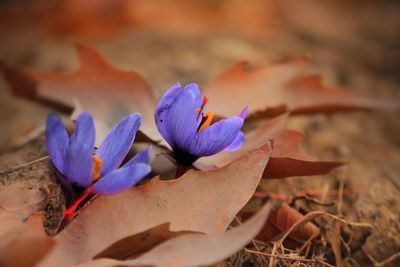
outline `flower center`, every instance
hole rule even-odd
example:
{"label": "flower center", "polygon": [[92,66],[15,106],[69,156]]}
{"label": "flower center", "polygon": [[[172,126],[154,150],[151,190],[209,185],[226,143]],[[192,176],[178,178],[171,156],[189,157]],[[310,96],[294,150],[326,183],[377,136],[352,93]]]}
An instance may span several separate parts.
{"label": "flower center", "polygon": [[215,116],[214,112],[208,112],[206,116],[204,116],[204,112],[203,111],[205,107],[208,102],[209,98],[205,96],[204,95],[203,100],[201,107],[196,109],[196,112],[198,112],[197,121],[201,118],[201,121],[198,127],[197,131],[199,132],[205,129],[209,126],[211,125],[213,117]]}
{"label": "flower center", "polygon": [[[76,210],[81,203],[86,200],[86,198],[90,196],[92,193],[92,188],[88,187],[83,194],[83,195],[76,199],[68,209],[64,211],[64,217],[66,217],[71,220],[74,217]],[[101,158],[98,157],[94,155],[92,157],[93,163],[93,167],[92,184],[96,182],[100,177],[100,171],[103,163]]]}

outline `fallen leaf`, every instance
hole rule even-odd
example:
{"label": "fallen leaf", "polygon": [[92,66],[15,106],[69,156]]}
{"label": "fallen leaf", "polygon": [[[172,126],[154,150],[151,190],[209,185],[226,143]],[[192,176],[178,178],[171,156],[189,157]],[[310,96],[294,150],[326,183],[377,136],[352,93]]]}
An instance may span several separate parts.
{"label": "fallen leaf", "polygon": [[230,256],[240,250],[254,238],[262,227],[268,215],[271,208],[271,204],[266,204],[255,216],[243,224],[224,233],[211,235],[193,234],[188,234],[177,237],[166,242],[156,247],[152,250],[138,258],[133,260],[121,261],[106,259],[102,259],[90,262],[80,265],[81,267],[98,266],[104,267],[109,266],[136,266],[140,265],[149,266],[167,266],[171,267],[176,266],[201,266],[213,264]]}
{"label": "fallen leaf", "polygon": [[127,72],[116,69],[109,64],[94,50],[84,45],[75,45],[80,62],[80,69],[71,74],[24,71],[11,68],[3,64],[0,66],[14,94],[32,100],[55,107],[64,112],[72,112],[74,108],[78,107],[83,110],[90,111],[95,118],[97,143],[99,143],[123,117],[131,113],[138,112],[142,114],[142,120],[141,131],[145,132],[147,136],[156,141],[161,139],[154,124],[154,111],[156,103],[156,98],[148,83],[138,74],[132,71]]}
{"label": "fallen leaf", "polygon": [[331,161],[320,161],[316,158],[308,154],[301,150],[300,145],[304,135],[303,133],[291,130],[283,129],[289,114],[284,114],[270,120],[264,121],[253,130],[246,132],[246,138],[244,143],[239,150],[226,152],[224,151],[209,157],[202,158],[195,163],[195,166],[201,169],[210,169],[223,166],[251,150],[259,146],[269,140],[273,140],[273,152],[262,177],[267,179],[282,178],[294,176],[305,176],[326,174],[334,169],[343,165],[343,162]]}
{"label": "fallen leaf", "polygon": [[320,75],[299,76],[307,64],[306,60],[302,59],[285,63],[277,64],[261,68],[252,68],[248,62],[240,62],[235,65],[221,74],[206,87],[203,93],[210,98],[209,104],[209,108],[213,110],[220,115],[226,117],[237,115],[237,110],[248,105],[250,115],[259,116],[269,116],[271,112],[275,112],[283,106],[287,106],[288,111],[293,114],[359,109],[366,109],[381,108],[385,109],[398,108],[398,103],[393,102],[386,100],[379,100],[358,96],[349,90],[340,88],[328,88],[322,85]]}
{"label": "fallen leaf", "polygon": [[274,147],[272,155],[265,172],[262,178],[272,179],[283,178],[295,176],[304,176],[321,175],[329,173],[333,170],[345,164],[345,162],[331,161],[321,161],[314,157],[304,152],[301,148],[301,143],[304,138],[304,134],[300,132],[286,129],[284,129],[279,134],[274,137]]}
{"label": "fallen leaf", "polygon": [[[300,221],[305,217],[303,215],[284,202],[280,207],[275,210],[272,210],[269,217],[267,222],[259,234],[257,238],[265,241],[269,241],[277,237],[277,229],[280,233],[285,233],[296,223]],[[302,243],[306,241],[320,231],[317,226],[311,222],[307,222],[306,224],[302,226],[297,230],[290,233],[288,237],[298,242]],[[271,230],[271,223],[274,226]]]}
{"label": "fallen leaf", "polygon": [[35,266],[44,256],[48,254],[55,245],[55,241],[44,233],[43,226],[43,216],[40,214],[36,215],[33,215],[25,222],[18,225],[1,237],[0,242],[0,266],[25,267]]}
{"label": "fallen leaf", "polygon": [[254,193],[269,158],[271,147],[268,143],[242,156],[225,167],[210,171],[189,171],[179,179],[165,181],[155,178],[143,185],[113,196],[100,196],[90,205],[67,227],[55,238],[59,244],[44,262],[42,266],[70,266],[88,260],[92,258],[111,244],[125,237],[141,232],[165,222],[171,222],[171,231],[178,231],[183,230],[200,232],[208,234],[215,234],[224,232],[239,210],[244,206]]}
{"label": "fallen leaf", "polygon": [[0,219],[1,223],[0,228],[0,236],[8,231],[13,228],[19,225],[27,218],[32,214],[42,209],[46,205],[47,201],[46,195],[43,191],[39,190],[20,188],[16,186],[11,185],[5,186],[1,185],[0,188]]}
{"label": "fallen leaf", "polygon": [[125,260],[131,258],[135,258],[140,255],[148,251],[158,245],[170,239],[183,235],[188,234],[194,232],[188,231],[178,231],[174,232],[169,230],[170,224],[168,223],[164,223],[137,234],[129,236],[118,241],[113,244],[95,256],[94,255],[94,259],[103,258],[108,258],[120,260]]}

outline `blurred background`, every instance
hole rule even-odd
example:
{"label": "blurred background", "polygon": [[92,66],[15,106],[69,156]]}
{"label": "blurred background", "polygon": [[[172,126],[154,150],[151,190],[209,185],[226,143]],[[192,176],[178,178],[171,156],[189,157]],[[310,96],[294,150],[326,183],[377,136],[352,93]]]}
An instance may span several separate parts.
{"label": "blurred background", "polygon": [[[350,1],[284,0],[279,1],[265,0],[240,1],[202,0],[170,1],[156,0],[1,0],[0,5],[0,62],[37,70],[61,72],[71,72],[77,69],[78,63],[72,44],[79,43],[88,44],[101,53],[112,65],[123,70],[135,70],[144,76],[159,95],[174,83],[194,81],[204,86],[219,73],[236,62],[244,59],[260,65],[305,56],[310,59],[311,65],[307,72],[321,74],[325,85],[345,87],[367,96],[388,98],[400,100],[399,86],[400,82],[400,1],[354,0]],[[306,132],[304,146],[307,151],[326,160],[346,160],[352,163],[337,175],[344,177],[348,186],[364,188],[371,205],[375,207],[400,207],[399,199],[381,199],[382,193],[399,187],[400,161],[400,128],[397,114],[381,112],[366,113],[358,112],[349,114],[317,115],[291,118],[288,127]],[[49,109],[12,96],[5,81],[0,79],[0,149],[4,152],[22,136],[41,127]],[[364,249],[377,259],[384,259],[400,249],[400,241],[393,237],[392,228],[382,228],[376,238],[377,242]],[[330,179],[323,177],[305,181],[300,178],[264,184],[265,189],[272,192],[291,192],[313,186],[320,187]],[[366,208],[356,200],[348,204],[359,217],[357,210]],[[398,222],[399,210],[385,211],[387,216]],[[368,221],[372,215],[365,211],[363,220]],[[388,245],[377,250],[383,243]]]}

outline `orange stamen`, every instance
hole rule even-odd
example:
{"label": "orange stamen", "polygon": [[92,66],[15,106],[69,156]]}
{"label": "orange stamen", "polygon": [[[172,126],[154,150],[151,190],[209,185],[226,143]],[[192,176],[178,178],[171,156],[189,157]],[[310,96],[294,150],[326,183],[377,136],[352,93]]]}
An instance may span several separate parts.
{"label": "orange stamen", "polygon": [[214,116],[214,112],[208,112],[207,116],[205,120],[201,125],[198,131],[199,132],[205,129],[209,126],[211,125],[212,120]]}
{"label": "orange stamen", "polygon": [[63,215],[69,219],[73,219],[75,212],[77,208],[82,202],[83,201],[91,194],[92,194],[92,188],[90,187],[77,199],[76,199],[68,209],[64,211]]}
{"label": "orange stamen", "polygon": [[93,182],[97,181],[100,177],[100,172],[102,165],[102,159],[94,155],[93,157],[92,155],[93,165],[93,169],[92,182]]}

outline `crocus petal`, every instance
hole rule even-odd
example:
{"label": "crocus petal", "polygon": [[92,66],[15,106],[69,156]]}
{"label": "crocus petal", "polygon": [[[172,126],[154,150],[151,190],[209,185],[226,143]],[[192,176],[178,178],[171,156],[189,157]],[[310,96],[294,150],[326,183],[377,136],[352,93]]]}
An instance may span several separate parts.
{"label": "crocus petal", "polygon": [[183,91],[182,91],[180,83],[175,83],[172,87],[168,89],[164,95],[161,98],[156,108],[155,113],[155,121],[158,129],[163,138],[167,141],[167,143],[171,144],[173,143],[169,133],[167,129],[166,118],[167,112],[175,101],[176,99]]}
{"label": "crocus petal", "polygon": [[[223,150],[226,151],[235,151],[239,149],[244,141],[245,141],[245,136],[243,132],[241,130],[235,139],[228,147]],[[238,116],[244,120],[245,120],[247,116],[249,110],[248,107],[245,107]]]}
{"label": "crocus petal", "polygon": [[228,119],[222,120],[212,125],[201,131],[196,135],[194,140],[193,140],[189,150],[190,154],[195,155],[199,157],[212,155],[221,151],[228,147],[235,140],[239,133],[244,121],[241,117],[237,116]]}
{"label": "crocus petal", "polygon": [[63,173],[67,178],[71,182],[83,187],[86,187],[90,185],[92,178],[93,166],[92,157],[94,148],[95,136],[95,130],[92,116],[87,111],[79,115],[75,123],[75,128],[73,134],[70,139],[69,147],[67,148],[64,162]]}
{"label": "crocus petal", "polygon": [[96,152],[96,156],[102,159],[102,166],[100,174],[102,176],[106,175],[109,172],[119,167],[123,160],[126,156],[132,145],[136,134],[140,126],[141,122],[141,115],[138,113],[127,115],[114,129],[113,129],[101,144]]}
{"label": "crocus petal", "polygon": [[47,150],[50,156],[53,165],[57,168],[59,172],[63,173],[64,159],[67,148],[69,144],[69,137],[67,132],[61,120],[58,116],[54,114],[50,114],[47,118],[45,134],[46,138],[46,142]]}
{"label": "crocus petal", "polygon": [[110,172],[106,175],[98,180],[93,186],[93,191],[98,194],[114,194],[126,190],[130,188],[141,181],[146,175],[150,173],[151,169],[149,165],[140,163],[138,164],[132,164],[128,166],[117,169]]}
{"label": "crocus petal", "polygon": [[249,111],[248,107],[245,107],[241,112],[239,115],[239,117],[240,117],[244,120],[245,120]]}
{"label": "crocus petal", "polygon": [[243,132],[239,132],[239,133],[232,143],[227,147],[223,150],[226,151],[234,151],[239,149],[244,141],[245,141],[245,136]]}
{"label": "crocus petal", "polygon": [[169,110],[163,111],[168,113],[165,117],[166,129],[170,136],[171,140],[170,144],[172,148],[178,148],[182,150],[187,150],[192,142],[194,137],[197,133],[197,129],[198,123],[197,118],[198,114],[195,110],[200,107],[202,102],[202,97],[199,88],[197,84],[192,83],[185,86],[182,93],[177,97],[175,101],[171,106]]}
{"label": "crocus petal", "polygon": [[124,163],[124,167],[126,167],[130,165],[141,163],[145,164],[149,164],[151,156],[152,150],[152,146],[149,146],[149,147],[142,151],[137,154],[132,158],[125,164]]}

